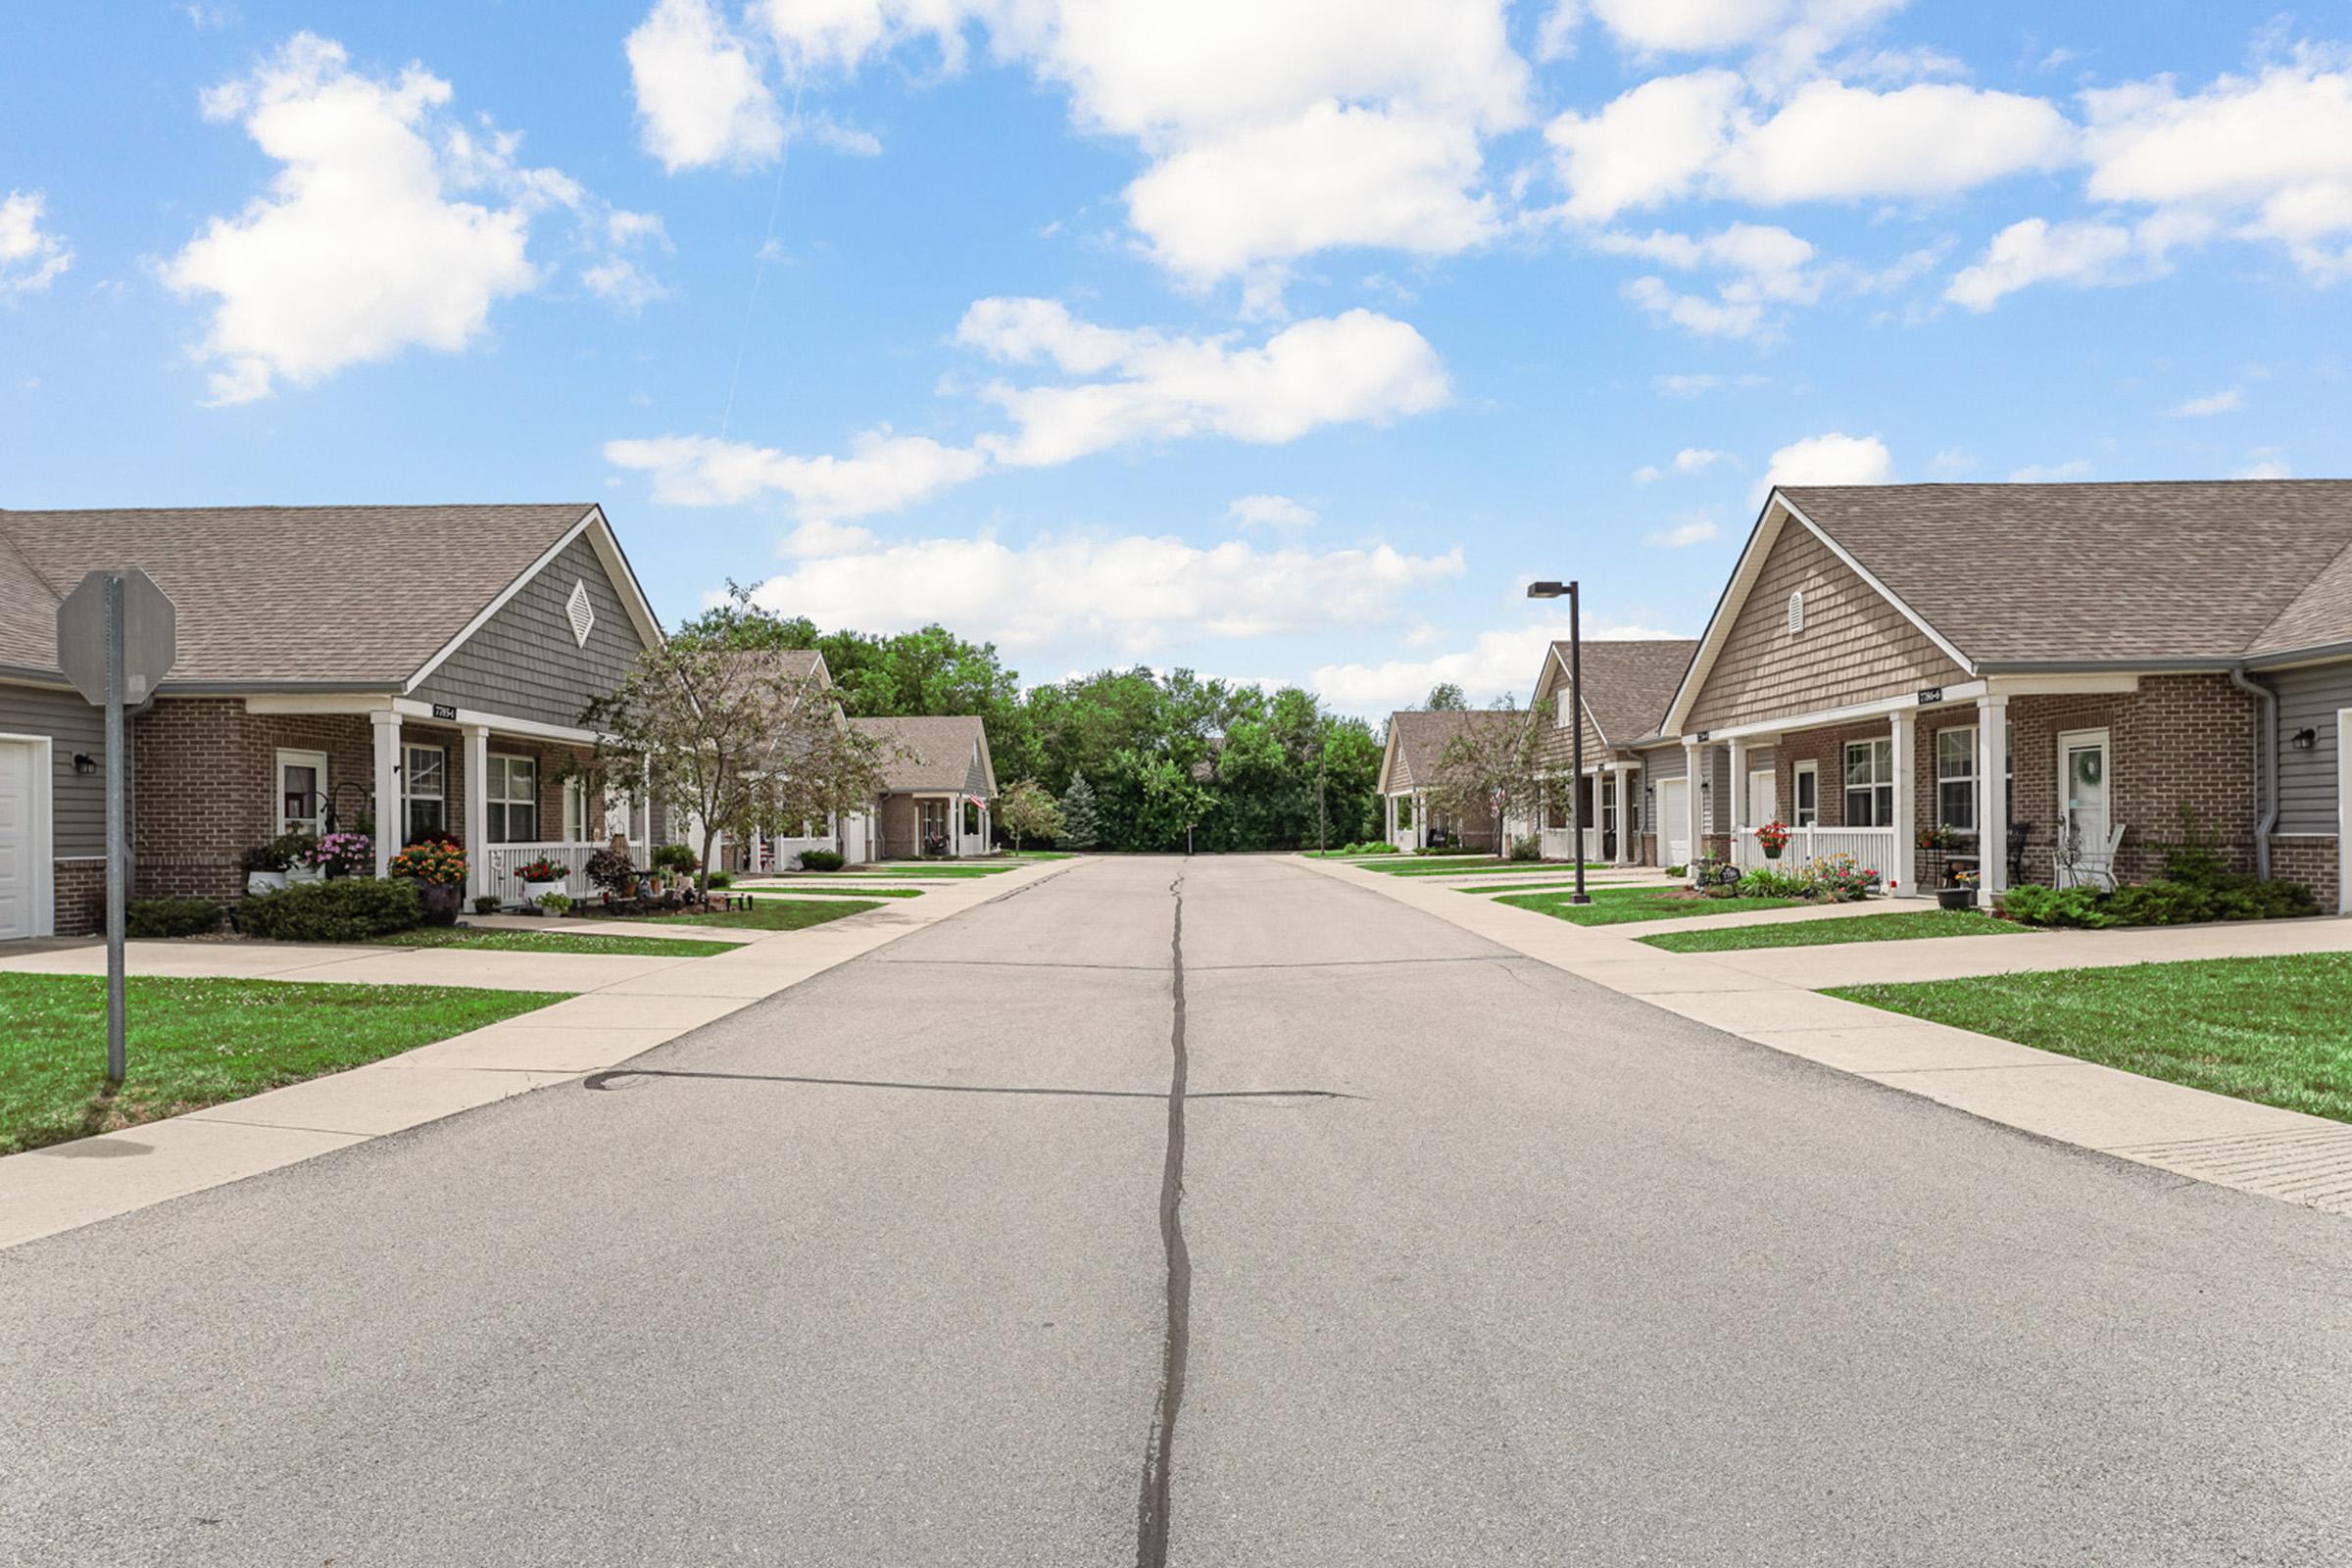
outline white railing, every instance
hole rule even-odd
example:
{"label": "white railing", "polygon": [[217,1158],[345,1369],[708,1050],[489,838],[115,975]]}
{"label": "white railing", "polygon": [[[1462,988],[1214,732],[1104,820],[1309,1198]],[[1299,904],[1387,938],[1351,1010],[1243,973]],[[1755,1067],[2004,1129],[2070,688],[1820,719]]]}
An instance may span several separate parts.
{"label": "white railing", "polygon": [[[1895,836],[1893,828],[1791,827],[1789,841],[1777,863],[1791,870],[1815,859],[1850,853],[1863,867],[1878,870],[1883,880],[1895,879],[1908,883],[1910,877],[1897,860]],[[1733,843],[1736,863],[1744,868],[1756,868],[1774,863],[1766,858],[1750,827],[1734,836]]]}
{"label": "white railing", "polygon": [[[588,858],[607,846],[603,843],[543,842],[492,845],[482,852],[486,891],[504,904],[518,904],[522,898],[522,880],[514,874],[517,868],[543,858],[564,868],[568,895],[576,901],[595,895],[584,874]],[[638,841],[629,845],[632,863],[642,868],[647,860],[646,846]]]}
{"label": "white railing", "polygon": [[1541,854],[1545,860],[1568,860],[1574,852],[1574,830],[1567,828],[1544,828],[1540,834]]}
{"label": "white railing", "polygon": [[1604,832],[1600,827],[1595,826],[1583,829],[1583,859],[1587,861],[1601,861],[1608,858],[1603,854]]}

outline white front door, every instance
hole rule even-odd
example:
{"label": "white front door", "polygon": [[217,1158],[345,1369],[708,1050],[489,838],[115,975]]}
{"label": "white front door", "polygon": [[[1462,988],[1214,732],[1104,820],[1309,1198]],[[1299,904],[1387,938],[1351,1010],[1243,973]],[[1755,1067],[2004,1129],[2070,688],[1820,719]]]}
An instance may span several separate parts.
{"label": "white front door", "polygon": [[1756,770],[1748,774],[1748,805],[1747,823],[1751,828],[1764,826],[1779,820],[1777,802],[1777,773],[1771,770]]}
{"label": "white front door", "polygon": [[1688,798],[1689,780],[1680,778],[1659,781],[1656,791],[1662,864],[1688,864],[1690,854]]}
{"label": "white front door", "polygon": [[2107,730],[2066,732],[2057,738],[2060,822],[2062,834],[2068,835],[2081,855],[2091,858],[2087,869],[2101,873],[2112,872],[2104,858],[2111,829],[2110,741]]}
{"label": "white front door", "polygon": [[42,782],[38,767],[43,749],[26,742],[0,742],[0,941],[41,935],[39,900],[43,869],[39,789]]}

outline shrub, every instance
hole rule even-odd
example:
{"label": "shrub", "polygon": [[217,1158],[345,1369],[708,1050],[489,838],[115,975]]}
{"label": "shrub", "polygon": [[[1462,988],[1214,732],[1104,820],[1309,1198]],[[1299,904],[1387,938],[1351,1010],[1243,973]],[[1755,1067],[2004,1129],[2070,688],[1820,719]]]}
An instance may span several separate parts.
{"label": "shrub", "polygon": [[1399,853],[1398,846],[1392,842],[1385,841],[1370,841],[1360,845],[1351,847],[1353,853],[1368,855],[1387,855]]}
{"label": "shrub", "polygon": [[732,887],[732,878],[730,872],[711,872],[707,880],[708,887],[714,890]]}
{"label": "shrub", "polygon": [[497,896],[485,894],[474,898],[471,902],[473,911],[478,914],[490,914],[496,912],[501,905]]}
{"label": "shrub", "polygon": [[654,869],[681,874],[691,874],[699,868],[700,861],[691,849],[683,844],[663,844],[656,847],[652,853],[651,863]]}
{"label": "shrub", "polygon": [[289,870],[296,861],[295,850],[287,846],[287,839],[300,836],[291,835],[246,850],[240,858],[240,868],[247,873],[281,873]]}
{"label": "shrub", "polygon": [[1532,834],[1511,840],[1508,858],[1515,861],[1532,861],[1542,859],[1541,838]]}
{"label": "shrub", "polygon": [[1811,860],[1799,873],[1808,890],[1807,896],[1828,898],[1834,902],[1857,901],[1868,897],[1879,885],[1880,875],[1876,869],[1863,867],[1852,854],[1840,853]]}
{"label": "shrub", "polygon": [[128,901],[125,911],[125,933],[132,938],[176,938],[211,933],[220,927],[223,911],[220,905],[208,900],[189,898],[154,898]]}
{"label": "shrub", "polygon": [[806,870],[828,871],[840,870],[846,862],[843,856],[837,852],[822,850],[808,850],[801,853],[799,857],[801,867]]}
{"label": "shrub", "polygon": [[538,908],[545,913],[554,916],[561,916],[573,906],[574,901],[564,894],[551,893],[542,896],[537,902]]}
{"label": "shrub", "polygon": [[324,942],[357,941],[417,926],[423,915],[416,885],[408,881],[345,878],[248,898],[235,907],[232,917],[237,928],[246,935],[267,940]]}
{"label": "shrub", "polygon": [[1689,867],[1686,863],[1661,867],[1659,873],[1663,876],[1680,878],[1689,876]]}
{"label": "shrub", "polygon": [[1813,895],[1810,886],[1801,875],[1784,872],[1774,868],[1758,868],[1747,872],[1739,881],[1736,891],[1741,897],[1778,898],[1804,898]]}
{"label": "shrub", "polygon": [[607,892],[618,893],[636,876],[636,869],[628,855],[608,846],[593,853],[586,861],[584,873],[592,885]]}
{"label": "shrub", "polygon": [[2097,889],[2081,886],[2059,889],[2036,884],[2022,884],[2008,890],[1999,900],[2000,912],[2025,924],[2083,928],[2104,928],[2118,923],[2104,908],[2105,896]]}

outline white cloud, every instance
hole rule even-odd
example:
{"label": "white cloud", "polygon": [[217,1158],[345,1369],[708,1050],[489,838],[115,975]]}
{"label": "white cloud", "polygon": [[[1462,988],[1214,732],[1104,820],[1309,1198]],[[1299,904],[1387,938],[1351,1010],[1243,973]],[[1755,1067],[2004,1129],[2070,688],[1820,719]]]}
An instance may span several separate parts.
{"label": "white cloud", "polygon": [[1362,626],[1395,618],[1431,580],[1461,575],[1462,556],[1413,557],[1383,546],[1323,552],[1288,547],[1264,550],[1239,540],[1200,548],[1175,537],[1046,536],[1016,547],[989,537],[926,539],[808,560],[758,589],[760,603],[830,625],[884,633],[942,619],[969,635],[1019,648],[1070,637],[1108,638],[1128,654],[1140,655],[1177,636],[1250,637]]}
{"label": "white cloud", "polygon": [[2230,387],[2208,395],[2187,400],[2174,407],[2170,412],[2175,417],[2206,417],[2238,411],[2244,407],[2244,398],[2240,388]]}
{"label": "white cloud", "polygon": [[[1313,673],[1310,684],[1326,701],[1344,709],[1372,712],[1416,705],[1441,681],[1459,685],[1473,704],[1482,706],[1506,696],[1526,701],[1551,643],[1570,635],[1565,618],[1481,633],[1468,648],[1423,660],[1322,664]],[[1582,634],[1590,640],[1661,638],[1676,634],[1631,626],[1597,631],[1588,624]]]}
{"label": "white cloud", "polygon": [[1795,441],[1775,451],[1753,492],[1753,501],[1758,505],[1774,486],[1884,484],[1889,481],[1892,471],[1891,456],[1880,436],[1855,437],[1839,432],[1829,432]]}
{"label": "white cloud", "polygon": [[2084,139],[2091,167],[2085,193],[2094,201],[2147,204],[2161,212],[2186,210],[2214,222],[2234,222],[2239,236],[2282,242],[2300,267],[2326,280],[2352,271],[2352,74],[2342,51],[2303,49],[2250,76],[2225,75],[2200,92],[2183,97],[2170,76],[2082,94],[2088,122]]}
{"label": "white cloud", "polygon": [[982,393],[1013,420],[1013,433],[980,437],[978,448],[1007,466],[1053,466],[1127,442],[1212,433],[1258,444],[1288,443],[1325,424],[1351,422],[1383,423],[1443,406],[1450,397],[1450,383],[1434,348],[1409,324],[1363,310],[1295,322],[1256,347],[1238,347],[1231,336],[1196,339],[1093,328],[1047,301],[982,301],[968,313],[957,338],[1012,365],[1052,358],[1068,371],[1112,371],[1108,378],[1074,383],[1019,386],[995,382]]}
{"label": "white cloud", "polygon": [[1672,521],[1668,525],[1645,536],[1645,543],[1656,547],[1680,550],[1714,540],[1719,537],[1720,529],[1716,521],[1702,514],[1693,514]]}
{"label": "white cloud", "polygon": [[42,226],[46,206],[44,193],[12,190],[0,203],[0,297],[45,290],[55,279],[71,268],[74,253],[62,239]]}
{"label": "white cloud", "polygon": [[1288,497],[1277,494],[1254,494],[1239,498],[1229,505],[1226,515],[1237,527],[1244,529],[1265,526],[1281,529],[1303,529],[1315,524],[1319,517],[1313,510]]}
{"label": "white cloud", "polygon": [[1977,312],[1988,311],[2006,295],[2038,283],[2057,282],[2075,286],[2092,286],[2122,282],[2138,275],[2134,262],[2140,245],[2131,228],[2098,220],[2071,220],[2054,224],[2038,217],[2014,222],[1995,235],[1979,261],[1952,275],[1943,298]]}
{"label": "white cloud", "polygon": [[2008,476],[2010,483],[2040,483],[2059,482],[2083,478],[2092,471],[2089,461],[2079,459],[2052,465],[2031,465],[2012,471]]}
{"label": "white cloud", "polygon": [[950,447],[922,436],[897,436],[886,428],[863,431],[854,439],[850,457],[799,457],[753,444],[701,436],[672,436],[610,441],[603,450],[607,461],[621,468],[652,472],[654,501],[666,506],[735,506],[774,490],[790,497],[804,519],[852,517],[898,510],[977,476],[986,466],[986,458],[970,449]]}
{"label": "white cloud", "polygon": [[2236,479],[2286,479],[2292,477],[2291,469],[2284,458],[2282,448],[2273,446],[2255,449],[2248,465],[2233,472],[2230,477]]}
{"label": "white cloud", "polygon": [[1942,478],[1948,478],[1972,471],[1981,466],[1981,459],[1964,449],[1955,447],[1939,450],[1929,461],[1927,467],[1929,472]]}
{"label": "white cloud", "polygon": [[1921,83],[1881,92],[1825,79],[1809,82],[1767,115],[1749,105],[1750,82],[1732,72],[1713,70],[1650,79],[1590,115],[1563,114],[1546,127],[1568,194],[1567,216],[1593,221],[1689,196],[1734,199],[1767,207],[1802,202],[1946,197],[2024,171],[2055,169],[2073,155],[2077,133],[2063,115],[2040,99],[1948,83]]}
{"label": "white cloud", "polygon": [[731,30],[706,0],[662,0],[625,41],[644,145],[670,172],[718,163],[757,165],[772,160],[783,146],[784,129],[777,106],[747,44]]}
{"label": "white cloud", "polygon": [[1750,388],[1766,384],[1768,378],[1754,371],[1727,377],[1710,371],[1690,373],[1666,373],[1651,376],[1651,386],[1662,395],[1680,398],[1693,398],[1708,392],[1728,387]]}
{"label": "white cloud", "polygon": [[814,559],[857,554],[872,549],[876,543],[876,536],[865,528],[818,518],[802,523],[779,544],[779,554],[796,559]]}
{"label": "white cloud", "polygon": [[1662,471],[1656,465],[1644,465],[1634,469],[1630,477],[1635,485],[1644,486],[1654,483],[1662,477]]}
{"label": "white cloud", "polygon": [[654,499],[666,505],[737,505],[773,490],[790,496],[801,518],[845,518],[897,510],[977,477],[991,466],[1054,466],[1122,444],[1212,434],[1255,444],[1283,444],[1334,423],[1383,423],[1444,405],[1451,391],[1437,352],[1408,324],[1361,310],[1294,323],[1252,348],[1233,335],[1192,339],[1150,329],[1109,328],[1083,321],[1054,301],[990,298],[973,304],[956,329],[956,342],[1005,366],[1048,366],[1081,379],[1021,384],[993,380],[978,395],[1006,415],[1011,428],[980,434],[968,447],[872,429],[858,437],[848,458],[795,456],[755,444],[682,435],[612,441],[604,448],[608,462],[654,474]]}
{"label": "white cloud", "polygon": [[[460,124],[446,115],[451,85],[415,64],[387,81],[351,70],[341,45],[303,32],[247,77],[211,90],[203,99],[207,119],[239,122],[261,149],[283,166],[268,191],[232,218],[217,218],[160,270],[165,282],[183,297],[213,296],[213,319],[197,353],[212,364],[211,402],[241,403],[268,395],[279,379],[310,385],[352,364],[387,360],[412,345],[455,353],[482,333],[495,301],[537,288],[544,275],[525,253],[531,224],[543,213],[562,210],[577,220],[592,273],[626,246],[660,231],[636,215],[616,214],[560,172],[515,163],[516,136]],[[588,287],[617,297],[647,298],[647,279],[605,273]]]}
{"label": "white cloud", "polygon": [[1604,253],[1637,256],[1682,270],[1710,269],[1731,271],[1734,275],[1718,285],[1715,297],[1679,293],[1655,276],[1631,280],[1621,292],[1652,315],[1699,334],[1747,338],[1767,335],[1773,327],[1766,311],[1774,305],[1810,303],[1819,298],[1826,281],[1825,273],[1809,266],[1816,252],[1811,244],[1783,227],[1740,222],[1712,234],[1698,236],[1656,230],[1644,235],[1603,230],[1592,242]]}
{"label": "white cloud", "polygon": [[[1670,465],[1675,473],[1700,473],[1713,466],[1733,460],[1730,453],[1712,449],[1685,448],[1677,452]],[[1637,484],[1649,484],[1663,477],[1664,469],[1654,465],[1646,465],[1634,471],[1633,478]]]}

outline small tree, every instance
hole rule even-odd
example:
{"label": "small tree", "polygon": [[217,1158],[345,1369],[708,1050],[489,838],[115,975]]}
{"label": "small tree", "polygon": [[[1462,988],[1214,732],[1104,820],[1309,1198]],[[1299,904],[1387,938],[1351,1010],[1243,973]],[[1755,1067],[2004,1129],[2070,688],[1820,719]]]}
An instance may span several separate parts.
{"label": "small tree", "polygon": [[1059,808],[1063,825],[1056,837],[1058,843],[1065,848],[1082,851],[1094,849],[1100,841],[1101,831],[1098,807],[1094,791],[1081,773],[1073,775],[1072,781],[1061,800]]}
{"label": "small tree", "polygon": [[581,721],[600,736],[584,773],[612,794],[657,801],[667,810],[687,812],[700,839],[698,886],[706,891],[714,848],[721,834],[779,833],[798,823],[860,808],[884,788],[882,747],[872,738],[850,727],[817,678],[795,674],[772,653],[735,649],[716,639],[685,632],[646,651],[613,692],[590,705]]}
{"label": "small tree", "polygon": [[1494,710],[1465,713],[1461,726],[1440,753],[1429,796],[1432,807],[1464,821],[1485,818],[1492,823],[1496,855],[1507,854],[1507,820],[1514,811],[1540,810],[1546,793],[1558,785],[1540,776],[1540,727],[1534,713],[1521,711],[1507,701]]}
{"label": "small tree", "polygon": [[1011,838],[1014,851],[1018,853],[1024,838],[1061,838],[1066,830],[1062,808],[1035,779],[1017,780],[1002,793],[996,808],[996,820]]}
{"label": "small tree", "polygon": [[1441,711],[1467,711],[1469,707],[1464,691],[1457,683],[1442,682],[1435,686],[1429,694],[1425,704],[1426,710]]}

